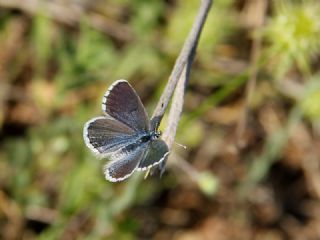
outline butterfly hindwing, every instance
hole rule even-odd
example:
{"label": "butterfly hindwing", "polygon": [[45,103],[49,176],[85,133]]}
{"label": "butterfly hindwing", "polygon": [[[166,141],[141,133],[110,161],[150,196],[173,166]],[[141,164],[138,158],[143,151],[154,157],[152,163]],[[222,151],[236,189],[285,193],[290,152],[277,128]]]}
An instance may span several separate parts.
{"label": "butterfly hindwing", "polygon": [[113,182],[121,181],[129,177],[134,171],[137,167],[141,160],[144,158],[147,144],[141,144],[143,145],[136,144],[132,144],[128,146],[127,146],[113,154],[111,156],[112,161],[105,165],[104,170],[105,178],[110,181]]}
{"label": "butterfly hindwing", "polygon": [[169,153],[169,150],[167,145],[163,140],[159,139],[155,139],[155,140],[150,141],[148,148],[144,157],[139,164],[137,168],[137,170],[142,171],[146,170],[164,161]]}

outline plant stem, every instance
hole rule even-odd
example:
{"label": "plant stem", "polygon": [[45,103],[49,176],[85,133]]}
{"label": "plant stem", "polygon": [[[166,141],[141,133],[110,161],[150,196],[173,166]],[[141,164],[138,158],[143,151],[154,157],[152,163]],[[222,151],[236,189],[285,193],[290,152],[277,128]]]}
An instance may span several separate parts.
{"label": "plant stem", "polygon": [[[170,76],[167,84],[153,113],[151,121],[154,128],[157,128],[159,125],[167,108],[178,82],[181,77],[183,70],[189,61],[189,68],[190,68],[193,58],[194,53],[197,46],[200,35],[201,32],[211,5],[213,0],[202,0],[201,3],[198,14],[195,19],[194,23],[190,32],[176,61],[174,67]],[[186,74],[186,78],[188,78],[190,74]],[[183,84],[179,85],[184,88]]]}

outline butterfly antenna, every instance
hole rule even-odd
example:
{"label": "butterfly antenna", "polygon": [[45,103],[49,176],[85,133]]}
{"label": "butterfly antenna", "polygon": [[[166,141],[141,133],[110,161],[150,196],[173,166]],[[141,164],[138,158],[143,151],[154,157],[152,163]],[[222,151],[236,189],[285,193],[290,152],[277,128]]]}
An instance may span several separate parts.
{"label": "butterfly antenna", "polygon": [[187,147],[186,146],[179,143],[175,142],[175,144],[185,149],[187,149]]}

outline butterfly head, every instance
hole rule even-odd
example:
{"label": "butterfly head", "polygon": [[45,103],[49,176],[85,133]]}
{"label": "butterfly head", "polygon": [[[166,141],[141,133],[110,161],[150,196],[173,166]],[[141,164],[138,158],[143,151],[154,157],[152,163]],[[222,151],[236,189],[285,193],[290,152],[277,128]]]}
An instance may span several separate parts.
{"label": "butterfly head", "polygon": [[158,139],[161,135],[163,133],[160,131],[156,131],[156,130],[152,132],[151,131],[151,136],[152,140]]}

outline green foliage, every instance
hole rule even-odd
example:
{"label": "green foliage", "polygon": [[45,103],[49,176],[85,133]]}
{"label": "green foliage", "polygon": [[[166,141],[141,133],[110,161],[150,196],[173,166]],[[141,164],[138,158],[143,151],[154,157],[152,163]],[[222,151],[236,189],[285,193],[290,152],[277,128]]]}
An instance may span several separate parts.
{"label": "green foliage", "polygon": [[164,12],[164,2],[155,0],[146,1],[140,0],[136,0],[131,2],[131,6],[134,14],[133,15],[131,22],[134,31],[140,43],[145,41],[147,42],[156,36],[154,34],[159,24],[159,20],[161,16]]}
{"label": "green foliage", "polygon": [[[203,31],[201,37],[199,44],[199,57],[205,60],[208,58],[213,57],[213,52],[218,42],[227,37],[232,31],[234,27],[234,19],[232,11],[230,11],[230,7],[234,0],[220,0],[214,2],[215,6],[209,16],[207,20]],[[166,43],[171,52],[175,53],[176,55],[183,44],[185,39],[189,32],[191,26],[198,11],[199,1],[195,0],[191,0],[187,1],[178,1],[179,7],[175,9],[172,16],[171,16],[167,31]],[[223,28],[222,24],[221,19],[223,19]]]}
{"label": "green foliage", "polygon": [[217,192],[218,188],[218,179],[213,175],[209,172],[201,172],[197,178],[197,182],[201,190],[206,194],[210,196],[211,196]]}
{"label": "green foliage", "polygon": [[[52,57],[53,41],[53,35],[55,31],[55,29],[54,25],[49,18],[43,15],[39,14],[33,20],[32,42],[31,42],[33,50],[35,54],[35,62],[37,67],[37,71],[39,71],[39,74],[44,74],[44,73],[47,69],[44,68],[49,67],[48,60]],[[37,44],[40,43],[42,44]]]}
{"label": "green foliage", "polygon": [[320,52],[320,44],[319,40],[320,36],[320,26],[317,20],[320,13],[320,6],[319,1],[304,1],[300,4],[286,0],[274,1],[276,14],[270,19],[265,31],[265,35],[270,45],[268,49],[266,49],[268,57],[273,60],[272,71],[275,75],[276,79],[281,79],[287,71],[291,68],[293,64],[296,64],[301,72],[308,75],[310,72],[309,62]]}
{"label": "green foliage", "polygon": [[110,71],[116,66],[118,57],[115,53],[115,49],[111,41],[102,34],[89,28],[84,21],[81,26],[81,28],[78,36],[74,36],[67,35],[64,32],[60,33],[57,52],[57,58],[60,68],[56,76],[57,82],[61,91],[65,91],[71,88],[80,88],[96,81],[102,81],[110,78]]}
{"label": "green foliage", "polygon": [[307,86],[304,94],[301,101],[301,106],[302,110],[306,116],[312,120],[316,121],[320,119],[320,76],[316,75],[311,79],[309,84]]}
{"label": "green foliage", "polygon": [[[191,148],[199,145],[204,136],[204,132],[203,127],[201,123],[196,121],[192,121],[192,125],[191,123],[188,127],[183,127],[177,134],[177,142],[180,142],[187,146]],[[185,116],[181,120],[182,122],[187,121]]]}

